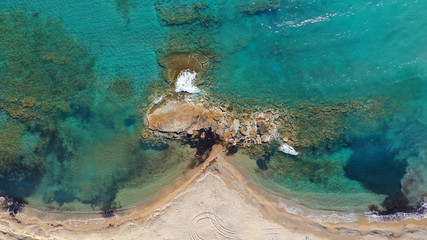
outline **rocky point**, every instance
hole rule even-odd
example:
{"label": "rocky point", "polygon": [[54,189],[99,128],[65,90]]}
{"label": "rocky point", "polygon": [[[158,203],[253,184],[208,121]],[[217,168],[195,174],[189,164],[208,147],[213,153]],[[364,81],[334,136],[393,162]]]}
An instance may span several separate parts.
{"label": "rocky point", "polygon": [[278,121],[279,115],[270,111],[262,112],[257,112],[250,115],[241,115],[230,112],[219,106],[216,106],[204,100],[203,97],[193,97],[187,94],[182,99],[178,99],[171,97],[166,97],[160,102],[152,106],[146,117],[146,124],[153,133],[167,137],[177,139],[188,136],[198,138],[202,129],[211,129],[214,133],[218,135],[223,144],[230,147],[232,146],[247,147],[256,144],[260,144],[269,142],[275,139],[278,135]]}

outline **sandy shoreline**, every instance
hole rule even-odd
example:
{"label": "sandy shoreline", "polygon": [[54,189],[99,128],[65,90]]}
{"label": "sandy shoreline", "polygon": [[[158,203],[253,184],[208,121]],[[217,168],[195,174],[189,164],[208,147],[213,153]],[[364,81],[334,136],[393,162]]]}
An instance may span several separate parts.
{"label": "sandy shoreline", "polygon": [[[82,216],[35,212],[29,208],[24,208],[23,213],[13,217],[6,214],[0,214],[0,239],[427,239],[427,219],[417,220],[409,219],[398,222],[371,222],[367,217],[363,217],[354,222],[342,222],[334,223],[326,222],[285,212],[279,198],[269,195],[265,191],[254,186],[232,163],[231,157],[226,156],[221,145],[215,145],[208,159],[200,166],[189,173],[151,201],[129,210],[118,213],[119,217],[104,219],[94,215],[92,220],[81,221]],[[43,217],[43,221],[33,219],[29,216]]]}

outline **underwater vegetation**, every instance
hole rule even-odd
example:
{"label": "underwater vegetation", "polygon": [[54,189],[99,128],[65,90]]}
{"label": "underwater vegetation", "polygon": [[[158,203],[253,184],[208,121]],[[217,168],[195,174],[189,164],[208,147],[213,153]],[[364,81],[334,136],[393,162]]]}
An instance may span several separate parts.
{"label": "underwater vegetation", "polygon": [[281,3],[286,2],[282,0],[257,0],[259,1],[243,2],[237,5],[242,9],[242,11],[250,15],[262,14],[263,13],[267,11],[270,11],[278,9],[281,5]]}
{"label": "underwater vegetation", "polygon": [[410,161],[417,161],[417,170],[425,164],[421,149],[425,146],[424,135],[427,128],[412,118],[402,118],[396,116],[404,116],[405,108],[396,107],[388,98],[362,101],[345,101],[323,106],[313,103],[292,109],[285,118],[285,126],[281,134],[290,143],[302,154],[295,156],[284,154],[277,150],[277,145],[250,148],[245,153],[255,159],[259,168],[256,172],[261,176],[277,183],[283,187],[297,191],[308,192],[349,194],[369,192],[386,196],[381,207],[371,207],[381,214],[392,214],[398,212],[412,212],[417,210],[420,202],[424,201],[424,188],[421,170],[415,172]]}
{"label": "underwater vegetation", "polygon": [[192,3],[177,3],[171,4],[171,1],[160,1],[155,4],[155,6],[158,14],[162,24],[169,25],[177,25],[192,24],[197,22],[203,27],[209,27],[219,22],[220,18],[212,12],[207,2],[201,1],[196,2]]}
{"label": "underwater vegetation", "polygon": [[[178,147],[171,147],[165,142],[151,142],[148,146],[141,141],[142,117],[143,111],[139,107],[143,98],[137,93],[134,78],[119,74],[111,79],[100,79],[96,76],[94,68],[96,57],[89,48],[77,42],[63,27],[60,21],[53,19],[47,19],[36,13],[15,10],[10,12],[0,12],[0,43],[2,47],[0,51],[0,159],[0,190],[15,196],[31,199],[37,207],[77,211],[70,204],[76,201],[90,206],[94,209],[103,211],[106,217],[112,216],[115,209],[122,208],[121,204],[115,200],[117,192],[123,188],[149,182],[165,173],[171,162],[185,161],[186,157],[176,154]],[[98,82],[107,83],[100,87]]]}
{"label": "underwater vegetation", "polygon": [[0,77],[0,106],[7,115],[1,134],[1,179],[10,184],[5,184],[2,190],[15,191],[25,195],[31,193],[31,188],[25,188],[25,191],[18,187],[18,182],[26,182],[26,186],[36,184],[36,177],[42,173],[45,167],[45,159],[44,152],[49,151],[53,148],[50,142],[55,141],[51,137],[55,134],[58,121],[62,119],[68,114],[79,109],[86,109],[93,99],[87,92],[94,88],[95,78],[92,69],[95,59],[86,48],[77,44],[74,40],[61,26],[58,21],[42,19],[38,13],[29,14],[19,11],[13,11],[8,13],[0,12],[0,26],[1,30],[0,41],[2,47],[0,51],[1,68]]}
{"label": "underwater vegetation", "polygon": [[222,14],[217,4],[208,3],[204,1],[189,2],[173,1],[159,1],[155,3],[155,7],[160,23],[164,25],[167,31],[167,35],[165,40],[156,47],[157,58],[161,65],[167,57],[174,54],[185,53],[199,53],[211,59],[211,63],[218,61],[220,58],[217,51],[214,51],[220,41],[214,32],[218,32],[221,25]]}

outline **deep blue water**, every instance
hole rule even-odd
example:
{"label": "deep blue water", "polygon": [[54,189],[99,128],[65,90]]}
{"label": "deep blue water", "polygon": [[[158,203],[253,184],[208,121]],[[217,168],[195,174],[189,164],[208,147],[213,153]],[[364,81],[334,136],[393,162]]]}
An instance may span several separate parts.
{"label": "deep blue water", "polygon": [[[45,1],[5,0],[0,3],[0,50],[0,104],[0,153],[0,190],[16,196],[37,200],[37,206],[48,205],[53,208],[77,201],[98,209],[120,204],[116,197],[120,189],[142,183],[152,175],[166,175],[168,162],[161,164],[157,159],[164,158],[175,163],[180,147],[170,147],[167,143],[153,144],[142,141],[139,131],[143,129],[140,109],[151,101],[151,84],[164,83],[158,60],[172,52],[199,52],[213,56],[212,70],[201,87],[213,97],[233,106],[236,111],[274,108],[288,113],[298,127],[297,137],[309,143],[294,146],[302,153],[296,157],[284,155],[274,146],[263,156],[255,159],[260,167],[256,174],[278,187],[296,192],[292,197],[312,207],[335,209],[333,205],[301,197],[319,195],[322,201],[339,196],[345,199],[357,196],[363,202],[381,205],[383,200],[402,192],[413,206],[420,202],[427,191],[426,135],[427,131],[427,40],[426,1],[286,1],[276,0],[242,1],[236,0],[180,1],[103,0],[87,1]],[[307,107],[314,108],[337,107],[330,115],[311,114]],[[351,209],[354,203],[342,201],[336,209]]]}

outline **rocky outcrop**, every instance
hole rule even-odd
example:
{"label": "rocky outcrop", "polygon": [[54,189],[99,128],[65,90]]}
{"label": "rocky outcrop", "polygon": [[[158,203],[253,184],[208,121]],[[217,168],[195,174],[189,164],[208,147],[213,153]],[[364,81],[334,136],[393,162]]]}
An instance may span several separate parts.
{"label": "rocky outcrop", "polygon": [[228,146],[234,146],[247,147],[256,144],[268,143],[277,137],[278,133],[278,122],[279,115],[269,111],[250,114],[238,114],[232,113],[222,108],[203,101],[202,97],[196,98],[191,98],[187,95],[185,99],[177,100],[168,100],[167,98],[153,107],[148,113],[146,118],[149,129],[155,133],[166,136],[170,138],[181,138],[188,135],[195,137],[199,137],[201,129],[210,129],[217,134],[223,143]]}
{"label": "rocky outcrop", "polygon": [[149,125],[148,125],[151,130],[165,133],[188,134],[193,134],[194,131],[207,128],[211,128],[221,119],[222,113],[221,111],[215,108],[207,108],[201,104],[194,104],[183,101],[177,102],[173,101],[167,103],[156,109],[151,113],[147,117]]}

